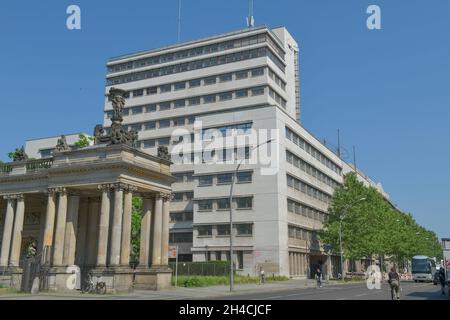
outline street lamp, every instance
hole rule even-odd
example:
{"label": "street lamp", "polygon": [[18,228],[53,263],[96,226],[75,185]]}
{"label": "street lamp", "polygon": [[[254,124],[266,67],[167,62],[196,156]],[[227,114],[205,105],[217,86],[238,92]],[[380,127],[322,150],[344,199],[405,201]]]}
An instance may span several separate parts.
{"label": "street lamp", "polygon": [[[232,176],[232,180],[231,182],[229,202],[230,210],[230,291],[233,291],[234,285],[234,277],[233,254],[233,220],[232,216],[233,210],[233,191],[235,179],[235,175],[236,177],[239,170],[239,169],[246,157],[244,157],[239,163],[235,170],[235,171]],[[249,150],[250,155],[252,151],[257,149],[261,146],[272,142],[276,139],[271,139],[267,141],[262,143],[261,143]]]}
{"label": "street lamp", "polygon": [[[342,239],[342,222],[344,218],[344,214],[342,212],[339,218],[340,220],[339,233],[340,251],[341,277],[342,282],[344,279],[344,263],[343,258]],[[366,200],[366,198],[365,197],[351,203],[346,206],[345,206],[343,211],[347,211],[349,209],[353,206],[362,201]]]}

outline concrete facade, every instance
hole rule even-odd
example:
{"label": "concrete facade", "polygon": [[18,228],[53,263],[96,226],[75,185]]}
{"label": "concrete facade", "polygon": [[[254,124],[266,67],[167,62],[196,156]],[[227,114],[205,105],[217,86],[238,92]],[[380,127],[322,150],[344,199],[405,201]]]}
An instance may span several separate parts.
{"label": "concrete facade", "polygon": [[[317,238],[316,231],[322,227],[334,188],[343,182],[343,175],[354,170],[301,125],[299,62],[300,50],[296,41],[285,28],[260,27],[242,30],[186,43],[110,59],[107,64],[108,71],[105,92],[115,87],[128,91],[124,120],[125,126],[139,133],[139,146],[144,152],[155,155],[159,146],[167,146],[171,151],[178,145],[179,137],[174,134],[179,128],[194,136],[196,124],[201,123],[203,128],[225,128],[244,129],[242,136],[250,136],[250,131],[277,130],[277,141],[269,146],[276,159],[276,173],[268,175],[262,171],[268,164],[243,164],[234,191],[234,261],[239,273],[255,275],[262,266],[266,272],[297,277],[307,277],[320,264],[326,274],[336,276],[339,271],[339,258],[327,256]],[[188,163],[180,161],[171,166],[171,173],[178,179],[172,185],[174,198],[170,205],[169,236],[170,245],[179,245],[180,261],[229,260],[229,209],[225,203],[230,191],[230,176],[237,164],[220,164]],[[375,186],[389,199],[383,189],[358,170],[358,178],[367,185]],[[104,124],[107,131],[112,111],[111,102],[106,98]],[[144,215],[143,225],[148,227],[148,218]],[[147,205],[147,212],[153,210]]]}

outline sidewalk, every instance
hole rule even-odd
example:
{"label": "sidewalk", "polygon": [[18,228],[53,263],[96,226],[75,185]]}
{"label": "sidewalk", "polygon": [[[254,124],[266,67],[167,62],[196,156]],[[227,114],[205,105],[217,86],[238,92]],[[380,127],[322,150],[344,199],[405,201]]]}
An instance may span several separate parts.
{"label": "sidewalk", "polygon": [[[136,290],[130,293],[110,294],[104,296],[88,294],[81,294],[80,292],[68,293],[40,293],[36,295],[26,294],[0,294],[0,300],[22,299],[43,300],[53,299],[60,300],[94,300],[98,299],[107,300],[197,300],[250,293],[272,292],[287,290],[298,289],[298,290],[316,287],[316,281],[309,279],[294,279],[285,281],[267,283],[262,285],[256,284],[241,284],[235,285],[233,293],[229,291],[229,286],[217,286],[193,288],[189,288],[181,287],[168,289],[160,291]],[[329,281],[323,283],[325,287],[344,283],[337,281]],[[358,284],[355,282],[348,282],[347,284]]]}

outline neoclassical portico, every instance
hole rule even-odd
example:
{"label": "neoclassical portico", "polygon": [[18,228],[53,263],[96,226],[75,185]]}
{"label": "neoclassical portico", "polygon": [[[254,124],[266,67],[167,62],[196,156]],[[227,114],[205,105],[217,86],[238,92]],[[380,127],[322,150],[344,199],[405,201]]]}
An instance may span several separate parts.
{"label": "neoclassical portico", "polygon": [[[111,136],[98,135],[94,146],[78,149],[69,149],[62,136],[52,158],[37,160],[20,159],[0,168],[0,237],[2,241],[0,255],[0,271],[4,274],[10,274],[15,286],[20,286],[23,262],[26,257],[27,245],[35,243],[39,259],[48,270],[47,274],[48,288],[52,290],[68,290],[67,280],[72,274],[67,267],[78,266],[83,274],[89,272],[105,281],[109,290],[116,291],[128,290],[134,287],[153,289],[160,289],[170,285],[171,271],[168,266],[169,220],[169,206],[171,198],[171,184],[175,180],[170,173],[170,162],[165,151],[155,157],[133,148],[134,134],[124,133],[121,127],[121,113],[119,108],[113,122],[116,132]],[[133,270],[130,265],[133,197],[139,197],[143,199],[139,266]],[[110,93],[116,100],[116,108],[120,107],[120,91]]]}

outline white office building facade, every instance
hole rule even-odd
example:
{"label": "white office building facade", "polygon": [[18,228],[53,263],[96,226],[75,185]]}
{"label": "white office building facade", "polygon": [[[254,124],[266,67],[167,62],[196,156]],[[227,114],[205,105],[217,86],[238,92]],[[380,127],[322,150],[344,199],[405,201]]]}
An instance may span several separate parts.
{"label": "white office building facade", "polygon": [[[316,231],[322,228],[334,189],[343,182],[343,175],[354,169],[343,161],[300,125],[301,110],[300,104],[299,57],[298,44],[285,28],[270,29],[266,27],[259,27],[239,31],[159,49],[113,58],[108,61],[106,93],[113,87],[126,90],[128,94],[125,110],[124,125],[138,132],[140,149],[155,155],[159,146],[167,146],[170,152],[187,140],[173,135],[179,129],[187,130],[192,143],[195,137],[195,127],[201,123],[202,130],[216,129],[230,136],[245,136],[255,132],[268,131],[267,139],[275,139],[270,145],[253,150],[249,155],[270,149],[276,170],[269,175],[267,168],[274,164],[245,161],[235,178],[233,197],[233,259],[239,273],[254,275],[262,268],[268,273],[299,277],[309,276],[320,264],[326,274],[336,276],[339,271],[339,257],[329,257],[317,238]],[[174,197],[171,206],[170,244],[179,246],[180,261],[202,261],[229,260],[230,208],[229,198],[231,179],[237,164],[191,162],[196,155],[184,153],[182,161],[175,161],[171,171],[178,181],[173,184]],[[109,128],[112,105],[106,99],[104,125]],[[367,184],[377,186],[360,172],[358,177]],[[231,151],[238,159],[242,155],[240,148]],[[244,146],[244,157],[252,146]],[[226,158],[227,151],[217,156]],[[200,134],[206,141],[212,139]]]}

